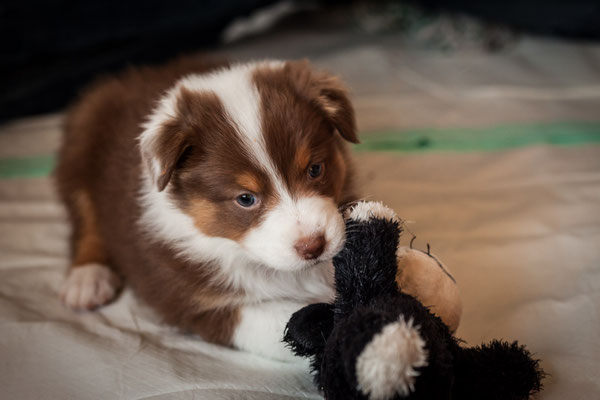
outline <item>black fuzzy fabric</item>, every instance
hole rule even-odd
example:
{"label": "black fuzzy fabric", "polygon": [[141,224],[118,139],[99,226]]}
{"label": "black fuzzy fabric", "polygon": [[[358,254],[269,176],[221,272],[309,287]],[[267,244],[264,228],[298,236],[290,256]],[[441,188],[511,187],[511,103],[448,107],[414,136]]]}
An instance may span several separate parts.
{"label": "black fuzzy fabric", "polygon": [[284,339],[295,354],[304,357],[311,356],[324,349],[326,345],[326,340],[333,328],[333,305],[325,303],[317,303],[305,307],[297,312],[293,314],[285,330]]}
{"label": "black fuzzy fabric", "polygon": [[[397,267],[396,254],[401,228],[398,222],[381,218],[373,218],[363,222],[351,220],[346,222],[347,236],[345,247],[334,259],[337,296],[333,305],[315,304],[305,307],[293,315],[288,324],[284,339],[297,355],[310,358],[316,384],[328,400],[368,399],[357,387],[356,360],[371,341],[385,326],[400,319],[412,320],[426,344],[428,366],[419,368],[414,389],[406,399],[492,399],[515,400],[526,399],[541,388],[541,380],[544,375],[537,362],[523,346],[496,341],[475,348],[463,348],[442,321],[413,297],[399,291],[395,279]],[[402,398],[398,394],[394,399]]]}
{"label": "black fuzzy fabric", "polygon": [[533,359],[530,353],[516,341],[511,343],[495,340],[473,348],[462,349],[456,352],[455,373],[457,377],[454,392],[454,398],[470,400],[481,399],[481,392],[486,392],[486,399],[493,400],[525,400],[541,389],[541,381],[545,375],[539,366],[539,360]]}
{"label": "black fuzzy fabric", "polygon": [[98,77],[116,72],[132,65],[149,65],[161,63],[187,52],[206,51],[218,44],[221,32],[235,18],[246,15],[258,8],[272,4],[275,0],[231,0],[225,1],[163,0],[101,0],[79,1],[57,0],[1,0],[0,5],[0,104],[0,121],[12,118],[55,111],[65,106],[75,98],[82,88]]}
{"label": "black fuzzy fabric", "polygon": [[401,228],[398,222],[381,219],[371,219],[368,223],[351,220],[346,222],[346,230],[347,234],[345,246],[333,261],[335,268],[335,281],[337,296],[334,304],[336,317],[348,314],[357,306],[368,304],[375,296],[395,296],[398,292],[395,277],[397,268],[396,261],[396,252],[398,245]]}
{"label": "black fuzzy fabric", "polygon": [[444,324],[411,296],[401,294],[393,298],[376,297],[368,306],[359,306],[345,318],[340,318],[329,337],[319,372],[319,382],[327,399],[366,399],[367,397],[356,389],[356,360],[375,335],[381,332],[385,326],[398,321],[399,317],[398,309],[402,310],[401,316],[407,319],[412,318],[414,325],[419,326],[420,332],[426,332],[426,348],[429,355],[429,365],[419,370],[420,376],[416,383],[414,392],[407,398],[414,399],[450,399],[453,377],[453,358],[447,344],[455,342]]}

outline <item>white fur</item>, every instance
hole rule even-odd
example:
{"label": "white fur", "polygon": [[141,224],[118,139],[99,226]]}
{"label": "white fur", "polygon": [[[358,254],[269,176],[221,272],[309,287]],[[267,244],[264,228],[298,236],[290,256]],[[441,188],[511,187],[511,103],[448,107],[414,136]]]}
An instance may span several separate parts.
{"label": "white fur", "polygon": [[340,251],[343,244],[345,230],[343,219],[332,199],[317,196],[303,197],[296,200],[282,200],[274,209],[269,211],[263,222],[257,227],[251,230],[241,244],[253,255],[272,268],[282,270],[296,270],[315,264],[315,260],[305,260],[299,257],[293,245],[301,238],[313,235],[324,234],[327,244],[322,255],[317,260],[329,260]]}
{"label": "white fur", "polygon": [[98,307],[105,304],[114,298],[121,282],[117,275],[104,265],[95,263],[91,263],[71,268],[68,277],[61,288],[60,297],[64,304],[70,308],[78,310],[91,309]]}
{"label": "white fur", "polygon": [[292,314],[307,304],[285,301],[276,301],[247,305],[240,310],[240,321],[234,333],[233,339],[233,343],[235,347],[258,354],[285,361],[298,360],[293,354],[290,349],[286,347],[283,341],[284,329]]}
{"label": "white fur", "polygon": [[415,368],[427,366],[427,354],[424,341],[419,334],[418,327],[413,326],[413,320],[406,321],[402,315],[399,321],[386,325],[380,333],[374,336],[370,343],[364,348],[356,362],[356,373],[359,390],[373,400],[383,400],[392,398],[397,395],[404,397],[408,396],[414,389],[414,382],[419,373]]}
{"label": "white fur", "polygon": [[243,289],[249,302],[281,298],[283,297],[307,301],[328,301],[333,295],[332,283],[333,273],[331,262],[327,261],[299,271],[284,271],[273,269],[256,260],[238,243],[230,239],[208,236],[200,232],[195,226],[192,218],[183,212],[170,200],[167,191],[159,192],[147,173],[141,198],[143,212],[139,225],[148,234],[158,238],[169,244],[177,251],[179,256],[191,261],[200,263],[213,262],[218,266],[213,279],[218,283],[235,288]]}
{"label": "white fur", "polygon": [[347,213],[347,218],[358,221],[367,221],[373,218],[383,218],[391,220],[400,221],[396,214],[393,210],[387,207],[380,202],[369,202],[361,201],[352,207]]}

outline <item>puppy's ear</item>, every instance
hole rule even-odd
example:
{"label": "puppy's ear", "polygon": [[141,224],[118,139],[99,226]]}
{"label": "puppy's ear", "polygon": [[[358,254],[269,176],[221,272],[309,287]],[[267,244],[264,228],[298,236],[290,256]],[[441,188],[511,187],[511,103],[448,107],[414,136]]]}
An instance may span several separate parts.
{"label": "puppy's ear", "polygon": [[203,95],[181,88],[173,91],[165,96],[144,125],[144,130],[139,139],[142,158],[146,168],[159,191],[163,191],[171,179],[181,157],[190,146],[198,144],[198,134],[202,129],[202,116],[206,107],[210,107],[210,99],[204,99]]}
{"label": "puppy's ear", "polygon": [[152,143],[148,143],[149,141],[142,142],[142,157],[151,176],[153,182],[157,185],[158,191],[162,191],[166,187],[172,176],[179,159],[187,147],[186,133],[178,128],[176,121],[170,121],[163,126]]}
{"label": "puppy's ear", "polygon": [[350,100],[348,91],[342,82],[339,78],[326,72],[314,70],[307,60],[287,62],[285,67],[290,75],[298,91],[309,99],[308,100],[316,106],[337,130],[344,139],[353,143],[359,143],[354,109]]}

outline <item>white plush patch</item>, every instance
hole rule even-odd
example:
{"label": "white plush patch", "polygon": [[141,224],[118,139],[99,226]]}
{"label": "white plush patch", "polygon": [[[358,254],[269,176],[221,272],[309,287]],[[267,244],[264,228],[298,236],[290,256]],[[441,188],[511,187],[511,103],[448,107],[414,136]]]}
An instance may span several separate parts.
{"label": "white plush patch", "polygon": [[60,298],[67,307],[78,310],[93,309],[105,304],[114,298],[118,289],[121,284],[119,277],[107,267],[101,264],[93,263],[80,266],[72,267],[68,276],[61,289]]}
{"label": "white plush patch", "polygon": [[387,207],[380,202],[370,202],[360,201],[347,212],[347,218],[358,221],[363,222],[373,218],[382,218],[399,221],[399,219],[396,214],[393,210]]}
{"label": "white plush patch", "polygon": [[414,382],[419,373],[415,368],[427,366],[427,354],[424,341],[419,334],[418,327],[413,326],[413,320],[406,321],[402,315],[399,321],[386,325],[379,334],[375,335],[371,341],[363,350],[356,362],[356,373],[359,390],[371,400],[382,400],[389,399],[397,395],[408,396],[414,389]]}

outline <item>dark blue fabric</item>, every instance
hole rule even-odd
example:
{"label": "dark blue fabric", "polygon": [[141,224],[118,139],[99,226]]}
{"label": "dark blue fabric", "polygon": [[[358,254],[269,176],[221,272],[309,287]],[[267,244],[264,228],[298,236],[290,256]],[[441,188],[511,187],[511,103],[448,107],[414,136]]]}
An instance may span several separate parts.
{"label": "dark blue fabric", "polygon": [[0,5],[0,120],[20,116],[52,111],[65,106],[73,97],[79,89],[99,73],[109,73],[131,64],[162,62],[184,52],[207,48],[214,44],[223,28],[236,17],[247,14],[258,7],[267,5],[275,0],[230,0],[226,1],[210,0],[206,1],[190,0],[104,0],[87,1],[3,0]]}

